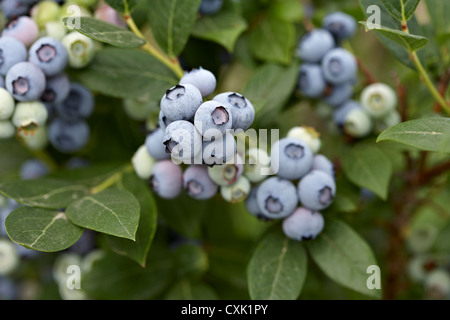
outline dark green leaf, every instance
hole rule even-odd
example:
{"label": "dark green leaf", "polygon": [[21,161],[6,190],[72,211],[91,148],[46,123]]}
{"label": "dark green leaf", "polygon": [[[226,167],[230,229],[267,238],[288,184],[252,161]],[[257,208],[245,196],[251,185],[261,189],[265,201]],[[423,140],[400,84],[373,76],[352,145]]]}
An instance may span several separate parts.
{"label": "dark green leaf", "polygon": [[389,12],[390,12],[392,16],[396,18],[397,20],[402,21],[404,17],[406,21],[408,20],[413,16],[418,4],[419,4],[420,0],[381,0],[381,1]]}
{"label": "dark green leaf", "polygon": [[178,246],[175,252],[175,265],[177,273],[180,278],[197,278],[199,277],[208,270],[209,266],[208,256],[207,255],[203,248],[196,244],[182,244]]}
{"label": "dark green leaf", "polygon": [[111,7],[120,12],[123,13],[125,12],[125,8],[128,7],[128,11],[131,12],[136,6],[138,2],[138,0],[105,0],[107,4],[109,4]]}
{"label": "dark green leaf", "polygon": [[67,218],[64,213],[59,211],[42,209],[25,206],[21,206],[9,214],[5,222],[5,226],[9,237],[15,242],[28,248],[40,251],[49,252],[53,252],[65,250],[77,242],[83,233],[83,229],[71,223]]}
{"label": "dark green leaf", "polygon": [[167,300],[217,300],[219,299],[215,291],[208,285],[204,283],[200,282],[193,282],[186,280],[181,280],[171,288],[164,298]]}
{"label": "dark green leaf", "polygon": [[149,12],[149,22],[155,39],[164,52],[166,52],[169,56],[174,57],[181,53],[185,46],[195,23],[199,7],[201,0],[150,0],[151,8]]}
{"label": "dark green leaf", "polygon": [[325,227],[321,234],[314,240],[306,242],[306,246],[313,260],[328,277],[343,286],[377,299],[381,297],[381,289],[369,289],[367,285],[367,280],[371,274],[366,272],[369,266],[377,265],[377,262],[369,245],[350,227],[346,224],[338,220],[330,219],[326,219],[325,223]]}
{"label": "dark green leaf", "polygon": [[133,240],[135,240],[135,236],[138,225],[140,212],[140,206],[138,200],[129,191],[111,188],[91,196],[87,196],[71,204],[66,210],[66,214],[70,221],[79,226],[115,236]]}
{"label": "dark green leaf", "polygon": [[247,272],[250,297],[255,300],[293,300],[297,299],[302,289],[307,273],[307,257],[306,252],[301,244],[295,241],[288,239],[280,230],[276,230],[269,233],[262,239],[255,251],[249,263]]}
{"label": "dark green leaf", "polygon": [[[79,28],[73,28],[83,34],[95,40],[112,45],[112,46],[124,48],[136,48],[140,47],[145,44],[146,41],[138,37],[128,30],[106,22],[96,19],[89,17],[80,17],[80,21]],[[67,23],[68,18],[63,18],[64,23]]]}

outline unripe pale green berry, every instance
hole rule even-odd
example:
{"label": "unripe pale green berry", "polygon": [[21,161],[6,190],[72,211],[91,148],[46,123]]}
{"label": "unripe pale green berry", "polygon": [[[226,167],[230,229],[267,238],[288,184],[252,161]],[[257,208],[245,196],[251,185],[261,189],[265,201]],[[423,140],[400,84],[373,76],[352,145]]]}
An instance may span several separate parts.
{"label": "unripe pale green berry", "polygon": [[239,178],[243,172],[243,161],[239,154],[236,154],[236,160],[232,163],[227,163],[220,165],[215,165],[211,167],[208,167],[208,173],[210,177],[217,185],[222,186],[228,186],[234,184]]}
{"label": "unripe pale green berry", "polygon": [[271,168],[271,163],[269,154],[265,150],[258,148],[252,148],[247,151],[245,160],[244,171],[244,175],[248,178],[250,182],[256,183],[262,181],[268,176],[274,174]]}
{"label": "unripe pale green berry", "polygon": [[395,92],[392,88],[387,85],[383,83],[376,83],[370,85],[365,88],[361,94],[361,104],[366,111],[374,118],[381,118],[385,116],[394,110],[397,104],[397,96]]}
{"label": "unripe pale green berry", "polygon": [[49,141],[48,138],[47,127],[46,125],[38,127],[34,130],[33,134],[27,134],[23,131],[18,131],[18,136],[27,147],[32,150],[42,150],[47,146]]}
{"label": "unripe pale green berry", "polygon": [[152,170],[155,163],[155,161],[148,153],[145,144],[138,148],[138,149],[132,158],[132,164],[136,174],[142,179],[149,179],[152,173]]}
{"label": "unripe pale green berry", "polygon": [[240,176],[237,181],[233,184],[228,186],[221,186],[220,191],[221,195],[224,200],[233,203],[237,203],[242,201],[246,199],[251,190],[251,185],[249,180],[244,176]]}
{"label": "unripe pale green berry", "polygon": [[446,299],[450,292],[450,275],[448,271],[443,269],[435,269],[430,272],[426,277],[424,281],[425,283],[425,287],[430,298],[441,299]]}
{"label": "unripe pale green berry", "polygon": [[59,4],[54,1],[45,0],[47,1],[40,1],[32,8],[31,12],[31,16],[41,30],[45,26],[46,22],[55,21],[59,18],[60,14],[60,8]]}
{"label": "unripe pale green berry", "polygon": [[290,137],[298,139],[302,141],[309,146],[312,152],[315,153],[319,152],[321,145],[320,134],[313,127],[301,126],[297,126],[290,129],[287,134],[287,137]]}
{"label": "unripe pale green berry", "polygon": [[370,134],[373,129],[373,120],[365,110],[360,108],[355,109],[350,111],[347,116],[344,123],[344,131],[349,135],[356,138],[361,138],[366,136]]}
{"label": "unripe pale green berry", "polygon": [[82,68],[86,66],[91,62],[94,57],[96,52],[95,47],[94,41],[90,38],[76,31],[74,31],[67,34],[61,41],[67,51],[68,55],[68,60],[69,66],[73,68],[78,69]]}
{"label": "unripe pale green berry", "polygon": [[0,276],[9,274],[17,268],[19,261],[19,257],[16,249],[14,243],[8,240],[4,239],[0,239]]}
{"label": "unripe pale green berry", "polygon": [[14,137],[14,135],[16,131],[16,129],[10,120],[0,120],[0,139],[8,139]]}
{"label": "unripe pale green berry", "polygon": [[39,127],[45,125],[48,117],[48,113],[47,109],[43,103],[36,101],[32,101],[30,102],[20,102],[16,104],[15,112],[12,119],[13,124],[21,131],[24,131],[24,133],[32,133]]}
{"label": "unripe pale green berry", "polygon": [[53,277],[57,283],[61,284],[64,286],[66,286],[67,277],[71,275],[71,274],[67,272],[69,266],[74,265],[81,267],[82,258],[79,254],[71,252],[67,252],[59,255],[54,262],[52,271]]}
{"label": "unripe pale green berry", "polygon": [[43,32],[43,36],[46,36],[54,38],[60,41],[62,40],[67,33],[67,29],[63,23],[59,21],[48,21],[44,26]]}
{"label": "unripe pale green berry", "polygon": [[10,93],[5,89],[4,88],[0,88],[0,120],[4,120],[9,119],[12,115],[14,111],[15,103],[14,99]]}

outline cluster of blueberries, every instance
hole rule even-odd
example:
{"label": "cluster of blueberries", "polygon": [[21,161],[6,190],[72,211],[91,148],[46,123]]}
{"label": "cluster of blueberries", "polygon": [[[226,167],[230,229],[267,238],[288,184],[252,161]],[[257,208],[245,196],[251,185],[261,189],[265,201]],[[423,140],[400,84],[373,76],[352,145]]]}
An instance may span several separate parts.
{"label": "cluster of blueberries", "polygon": [[2,9],[7,17],[11,18],[1,33],[0,46],[0,138],[7,139],[16,136],[32,149],[44,149],[49,143],[57,150],[63,153],[74,153],[86,145],[90,136],[90,130],[87,120],[94,110],[94,97],[91,91],[79,83],[70,80],[66,68],[83,68],[91,61],[95,53],[95,45],[93,40],[75,31],[71,31],[64,26],[60,20],[66,12],[59,3],[52,1],[42,1],[32,5],[26,13],[16,16],[24,8],[17,4],[30,5],[30,1],[17,0],[2,2]]}
{"label": "cluster of blueberries", "polygon": [[298,46],[297,53],[302,62],[299,71],[298,89],[303,96],[313,99],[321,99],[332,108],[334,123],[346,134],[355,138],[363,138],[374,132],[379,133],[389,127],[401,122],[401,118],[397,108],[397,96],[394,90],[384,83],[374,83],[365,87],[361,93],[359,101],[355,99],[354,87],[357,81],[358,62],[352,53],[341,46],[343,40],[348,39],[356,33],[356,22],[353,17],[342,12],[333,12],[325,17],[322,22],[322,27],[311,30],[302,37]]}
{"label": "cluster of blueberries", "polygon": [[[242,150],[236,141],[251,127],[255,116],[255,109],[249,100],[237,92],[225,92],[217,94],[210,100],[204,99],[215,92],[216,79],[213,73],[200,67],[187,72],[177,85],[167,90],[160,102],[159,126],[148,134],[144,143],[131,158],[136,173],[143,179],[147,179],[153,192],[162,198],[173,199],[179,196],[183,190],[191,197],[198,200],[210,199],[219,193],[224,200],[234,203],[245,201],[249,212],[259,218],[269,220],[285,218],[283,228],[287,236],[294,239],[314,238],[322,229],[324,225],[323,217],[318,211],[327,208],[332,202],[336,192],[333,165],[325,156],[317,153],[320,147],[320,136],[313,128],[295,127],[290,130],[287,137],[277,141],[271,147],[270,154],[265,149],[254,147]],[[302,206],[298,207],[300,201]]]}

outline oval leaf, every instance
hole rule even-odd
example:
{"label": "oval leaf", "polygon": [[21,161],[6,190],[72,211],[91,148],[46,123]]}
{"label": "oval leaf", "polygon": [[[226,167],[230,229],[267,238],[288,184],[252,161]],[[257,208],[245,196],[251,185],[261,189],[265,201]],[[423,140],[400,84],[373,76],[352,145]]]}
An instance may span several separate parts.
{"label": "oval leaf", "polygon": [[40,251],[49,252],[54,252],[67,249],[78,241],[83,233],[83,229],[71,223],[63,212],[30,207],[26,206],[21,206],[10,213],[6,219],[5,226],[9,237],[15,242],[25,247]]}
{"label": "oval leaf", "polygon": [[371,274],[366,272],[369,266],[377,265],[374,255],[369,245],[351,228],[346,224],[338,220],[330,219],[326,219],[325,223],[325,227],[321,234],[314,240],[306,242],[307,249],[314,261],[327,276],[339,284],[343,286],[377,299],[381,297],[381,289],[368,289],[367,282]]}
{"label": "oval leaf", "polygon": [[66,210],[66,214],[70,221],[79,226],[115,236],[133,240],[135,240],[135,235],[138,225],[140,210],[140,206],[138,200],[128,191],[111,188],[91,196],[87,196],[71,204]]}
{"label": "oval leaf", "polygon": [[426,118],[407,121],[389,128],[380,134],[377,140],[377,142],[390,140],[420,149],[420,150],[450,153],[450,118],[444,118],[434,117],[432,118]]}
{"label": "oval leaf", "polygon": [[286,237],[278,229],[277,231],[268,233],[262,240],[256,249],[249,263],[247,273],[248,282],[250,297],[254,300],[293,300],[298,298],[305,280],[307,271],[307,256],[305,250],[301,244]]}

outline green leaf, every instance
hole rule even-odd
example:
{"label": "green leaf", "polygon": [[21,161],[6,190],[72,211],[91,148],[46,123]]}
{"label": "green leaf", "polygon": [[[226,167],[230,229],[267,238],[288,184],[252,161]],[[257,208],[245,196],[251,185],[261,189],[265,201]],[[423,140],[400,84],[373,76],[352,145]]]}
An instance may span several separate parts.
{"label": "green leaf", "polygon": [[80,199],[88,193],[88,189],[86,186],[62,180],[46,178],[40,178],[42,179],[24,180],[17,180],[5,181],[0,183],[0,193],[15,200],[19,203],[35,207],[39,207],[49,209],[60,209],[65,208],[71,203]]}
{"label": "green leaf", "polygon": [[299,22],[303,19],[304,15],[304,11],[302,3],[296,0],[279,0],[270,5],[269,13],[282,20],[288,22],[294,23]]}
{"label": "green leaf", "polygon": [[30,156],[26,149],[21,145],[17,139],[8,139],[6,140],[0,140],[0,164],[1,162],[0,171],[0,179],[11,179],[19,177],[19,170],[22,163],[30,157]]}
{"label": "green leaf", "polygon": [[447,0],[427,0],[425,1],[428,12],[430,16],[430,23],[433,24],[438,37],[442,37],[447,38],[450,34],[450,24],[448,18],[448,12],[450,12],[450,2]]}
{"label": "green leaf", "polygon": [[174,257],[175,257],[175,266],[177,271],[177,275],[181,278],[198,278],[208,270],[209,266],[208,256],[207,255],[203,248],[198,245],[194,244],[182,244],[176,249]]}
{"label": "green leaf", "polygon": [[[415,35],[383,26],[377,26],[374,30],[379,33],[395,42],[411,52],[415,51],[427,45],[428,39],[422,36]],[[361,21],[361,24],[365,25],[366,31],[370,30],[367,22]]]}
{"label": "green leaf", "polygon": [[107,4],[109,4],[111,7],[120,12],[123,13],[125,12],[125,7],[128,7],[128,11],[131,12],[136,6],[138,2],[138,0],[105,0]]}
{"label": "green leaf", "polygon": [[133,173],[123,175],[122,179],[118,185],[118,188],[126,190],[132,193],[137,199],[139,201],[140,207],[139,226],[136,235],[136,241],[111,236],[107,236],[107,241],[112,250],[119,254],[121,254],[129,257],[144,267],[148,252],[150,248],[157,229],[157,211],[155,201],[152,194],[149,189],[148,185]]}
{"label": "green leaf", "polygon": [[378,265],[371,248],[353,229],[343,222],[333,219],[325,219],[325,227],[321,234],[314,240],[306,242],[306,247],[312,258],[322,271],[331,279],[341,285],[374,298],[381,298],[381,289],[369,289],[367,285],[367,281],[370,275],[367,271],[368,267],[374,265]]}
{"label": "green leaf", "polygon": [[200,282],[193,282],[185,280],[181,280],[173,286],[165,296],[165,300],[217,300],[219,299],[215,291],[208,285],[204,283]]}
{"label": "green leaf", "polygon": [[390,180],[393,172],[392,164],[387,156],[376,146],[369,144],[358,144],[353,147],[344,154],[342,158],[343,171],[349,180],[360,187],[369,189],[379,196],[383,200],[387,199]]}
{"label": "green leaf", "polygon": [[9,237],[15,242],[25,247],[44,252],[55,252],[64,250],[68,248],[78,241],[83,233],[83,229],[71,223],[67,218],[63,212],[55,210],[49,210],[24,206],[20,206],[9,214],[5,222],[5,226]]}
{"label": "green leaf", "polygon": [[284,236],[280,230],[276,230],[269,233],[263,238],[254,252],[249,263],[247,273],[250,297],[254,300],[293,300],[297,299],[302,289],[307,273],[307,257],[306,252],[301,244]]}
{"label": "green leaf", "polygon": [[[140,47],[145,44],[145,40],[136,36],[131,31],[103,21],[101,20],[89,17],[80,17],[80,21],[79,28],[73,28],[77,31],[95,40],[112,45],[112,46],[124,48],[136,48]],[[66,25],[68,19],[69,18],[64,18],[63,21]]]}
{"label": "green leaf", "polygon": [[[406,21],[410,19],[413,16],[418,4],[419,4],[420,0],[381,0],[381,1],[389,12],[390,12],[392,16],[396,18],[397,20],[402,21],[404,17]],[[402,10],[402,6],[403,4],[403,8]]]}
{"label": "green leaf", "polygon": [[235,43],[244,30],[245,32],[247,25],[246,20],[241,16],[234,12],[224,11],[212,16],[204,16],[198,19],[191,35],[198,38],[215,42],[225,47],[229,52],[233,52]]}
{"label": "green leaf", "polygon": [[66,210],[66,214],[70,221],[79,226],[115,236],[133,240],[135,240],[135,236],[138,225],[140,212],[140,206],[138,200],[129,191],[111,188],[91,196],[87,196],[71,204]]}
{"label": "green leaf", "polygon": [[[298,77],[298,63],[293,63],[289,66],[283,66],[276,64],[265,64],[257,69],[248,82],[243,93],[254,105],[257,110],[255,122],[262,126],[267,125],[274,121],[286,102],[292,94],[295,89]],[[257,103],[262,107],[257,108]]]}
{"label": "green leaf", "polygon": [[450,118],[430,117],[432,118],[425,118],[412,120],[404,122],[389,128],[380,134],[376,142],[387,141],[393,141],[417,148],[421,150],[448,153],[450,153],[450,128]]}
{"label": "green leaf", "polygon": [[75,79],[81,82],[92,90],[108,96],[119,98],[133,98],[140,97],[145,95],[162,97],[167,89],[178,83],[178,81],[172,71],[151,55],[140,50],[134,49],[107,48],[98,51],[92,63],[86,68],[73,74]]}
{"label": "green leaf", "polygon": [[181,53],[185,46],[194,26],[201,0],[150,0],[151,8],[149,12],[149,23],[155,39],[163,51],[167,53],[169,56],[174,57]]}
{"label": "green leaf", "polygon": [[251,51],[256,58],[268,62],[272,62],[284,64],[289,64],[292,59],[292,54],[295,43],[295,29],[294,24],[284,21],[272,16],[264,16],[254,28],[251,32],[249,37]]}

